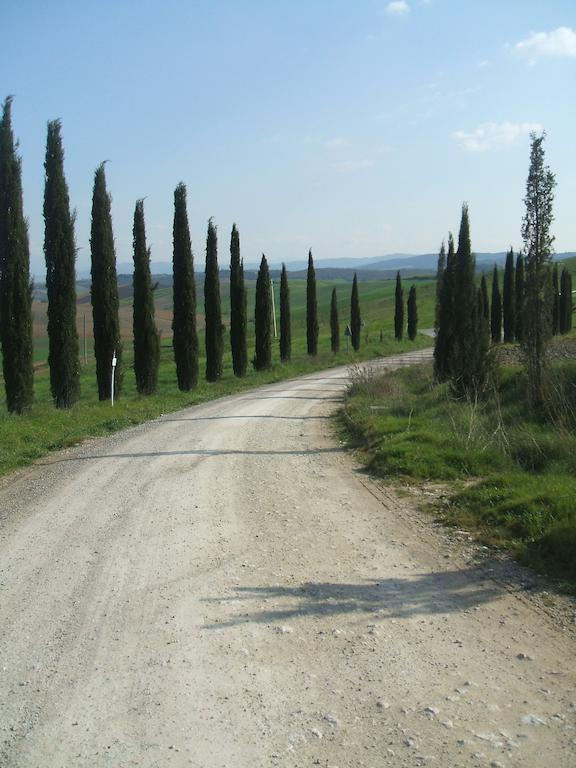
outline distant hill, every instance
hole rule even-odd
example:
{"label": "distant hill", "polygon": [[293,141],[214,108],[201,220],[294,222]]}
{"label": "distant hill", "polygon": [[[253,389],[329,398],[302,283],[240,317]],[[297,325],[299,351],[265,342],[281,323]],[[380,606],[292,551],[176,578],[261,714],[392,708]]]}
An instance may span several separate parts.
{"label": "distant hill", "polygon": [[[353,275],[356,271],[360,280],[386,279],[400,270],[402,276],[408,278],[420,275],[428,275],[436,272],[438,253],[425,253],[423,254],[393,254],[365,259],[323,259],[315,260],[316,272],[320,279],[342,279],[348,281],[353,279]],[[477,269],[481,271],[490,271],[494,265],[503,265],[506,258],[506,252],[479,252],[475,253]],[[162,285],[171,284],[172,262],[152,262],[151,267],[155,280],[160,279]],[[285,263],[290,276],[296,279],[306,276],[307,260],[298,260]],[[133,265],[128,262],[119,262],[116,268],[119,276],[132,276]],[[248,279],[255,279],[259,264],[247,261],[245,265],[245,274]],[[554,261],[563,261],[576,256],[576,252],[564,252],[553,255]],[[271,274],[274,280],[279,277],[281,264],[270,263]],[[78,281],[90,280],[89,271],[78,271]],[[220,273],[223,280],[228,274],[228,269],[222,269]],[[37,276],[37,284],[43,283],[43,276]]]}

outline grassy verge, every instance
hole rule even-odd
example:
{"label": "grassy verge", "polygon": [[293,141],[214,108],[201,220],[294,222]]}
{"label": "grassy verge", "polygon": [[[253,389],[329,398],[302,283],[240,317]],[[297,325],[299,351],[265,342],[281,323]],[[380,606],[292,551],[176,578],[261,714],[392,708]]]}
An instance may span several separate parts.
{"label": "grassy verge", "polygon": [[[49,389],[48,368],[37,369],[35,380],[35,403],[30,412],[18,417],[6,412],[4,404],[0,404],[0,475],[32,462],[51,451],[73,445],[90,436],[100,436],[152,419],[161,414],[266,384],[338,365],[348,364],[383,355],[429,346],[432,339],[422,336],[414,342],[396,343],[389,333],[383,340],[364,345],[358,353],[343,351],[336,355],[326,351],[311,359],[304,352],[305,341],[299,337],[295,339],[292,363],[286,364],[275,363],[270,371],[257,373],[252,369],[244,379],[234,378],[229,354],[225,357],[223,379],[211,385],[202,380],[194,391],[186,393],[178,392],[172,350],[168,344],[163,345],[158,390],[159,394],[148,397],[139,397],[135,390],[133,371],[130,367],[130,350],[126,349],[124,383],[122,395],[112,408],[109,402],[98,402],[96,390],[94,363],[90,363],[82,369],[81,401],[68,411],[59,411],[53,407]],[[322,348],[329,350],[329,341],[322,339]],[[200,360],[200,372],[202,378],[205,361]]]}
{"label": "grassy verge", "polygon": [[550,399],[546,410],[532,411],[526,403],[526,379],[522,368],[509,366],[501,370],[497,384],[486,401],[476,403],[454,400],[448,385],[434,385],[430,365],[372,378],[358,371],[349,390],[342,418],[345,433],[359,448],[369,469],[378,475],[403,480],[432,481],[449,484],[448,504],[438,505],[439,514],[447,522],[475,530],[483,542],[511,550],[518,558],[559,581],[572,592],[576,590],[576,360],[555,363],[551,370]]}

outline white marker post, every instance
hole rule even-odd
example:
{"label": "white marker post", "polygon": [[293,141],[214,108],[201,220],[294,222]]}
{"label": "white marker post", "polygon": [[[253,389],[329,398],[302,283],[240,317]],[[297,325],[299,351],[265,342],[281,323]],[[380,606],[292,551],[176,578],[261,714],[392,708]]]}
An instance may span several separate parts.
{"label": "white marker post", "polygon": [[275,309],[274,285],[273,280],[271,281],[270,279],[271,291],[272,306],[273,320],[274,334],[274,338],[277,338],[277,327]]}
{"label": "white marker post", "polygon": [[111,378],[111,406],[114,407],[114,394],[115,376],[115,372],[117,363],[116,350],[114,350],[113,355],[112,361]]}

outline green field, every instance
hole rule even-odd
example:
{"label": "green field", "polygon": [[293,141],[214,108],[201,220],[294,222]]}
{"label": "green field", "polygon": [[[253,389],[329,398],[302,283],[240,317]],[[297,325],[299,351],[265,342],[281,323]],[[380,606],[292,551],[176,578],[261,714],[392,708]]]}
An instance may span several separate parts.
{"label": "green field", "polygon": [[[223,380],[215,384],[208,384],[202,379],[204,371],[202,296],[199,301],[198,326],[200,330],[200,382],[197,389],[189,393],[178,392],[171,343],[171,289],[159,289],[155,295],[158,324],[162,332],[161,359],[158,395],[140,398],[136,393],[132,366],[132,302],[130,297],[122,299],[120,312],[122,333],[124,340],[124,370],[122,395],[112,408],[109,402],[98,402],[92,344],[90,305],[79,291],[78,328],[82,336],[84,314],[86,318],[88,357],[87,364],[82,366],[80,402],[68,411],[58,411],[52,406],[47,365],[46,303],[34,302],[35,356],[35,403],[30,412],[20,416],[7,414],[4,403],[0,411],[0,474],[29,463],[53,450],[72,445],[88,436],[101,435],[154,418],[160,414],[245,389],[333,366],[431,345],[432,339],[421,335],[413,342],[398,343],[393,337],[393,310],[394,280],[360,283],[361,311],[366,322],[360,352],[349,351],[343,338],[340,353],[334,356],[330,351],[329,308],[331,291],[335,283],[322,282],[317,285],[320,328],[318,357],[311,359],[306,353],[305,326],[305,280],[291,283],[293,359],[290,364],[280,364],[277,342],[273,348],[273,367],[271,371],[256,373],[251,367],[246,377],[239,381],[233,374],[228,343],[225,351]],[[421,284],[421,303],[424,328],[432,323],[434,286],[429,279]],[[341,332],[348,321],[351,283],[337,283]],[[228,326],[228,284],[222,283],[223,322]],[[249,323],[249,361],[254,356],[253,323]],[[254,306],[254,283],[248,285],[248,307]],[[380,329],[384,338],[380,342]]]}

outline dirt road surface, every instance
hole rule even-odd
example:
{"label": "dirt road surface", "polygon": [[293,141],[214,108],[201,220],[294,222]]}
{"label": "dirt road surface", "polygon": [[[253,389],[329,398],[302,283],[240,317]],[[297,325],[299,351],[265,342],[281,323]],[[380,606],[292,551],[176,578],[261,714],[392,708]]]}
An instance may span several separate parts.
{"label": "dirt road surface", "polygon": [[482,557],[383,485],[369,480],[337,442],[330,416],[340,401],[347,373],[341,369],[271,386],[190,409],[53,456],[5,484],[0,492],[0,765],[4,768],[121,767],[259,768],[269,766],[349,768],[391,766],[544,766],[573,768],[576,764],[576,641],[570,608],[556,614],[489,556]]}

